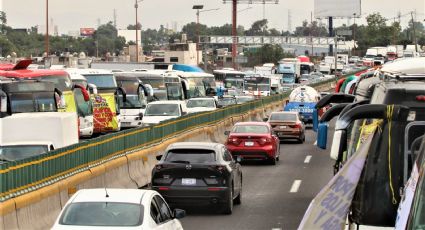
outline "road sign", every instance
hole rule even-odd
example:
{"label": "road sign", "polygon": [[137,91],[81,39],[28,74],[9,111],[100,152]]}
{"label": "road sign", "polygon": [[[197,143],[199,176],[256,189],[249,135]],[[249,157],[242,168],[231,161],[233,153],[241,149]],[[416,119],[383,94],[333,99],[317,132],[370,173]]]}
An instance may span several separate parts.
{"label": "road sign", "polygon": [[352,36],[352,30],[336,30],[336,34],[342,36]]}

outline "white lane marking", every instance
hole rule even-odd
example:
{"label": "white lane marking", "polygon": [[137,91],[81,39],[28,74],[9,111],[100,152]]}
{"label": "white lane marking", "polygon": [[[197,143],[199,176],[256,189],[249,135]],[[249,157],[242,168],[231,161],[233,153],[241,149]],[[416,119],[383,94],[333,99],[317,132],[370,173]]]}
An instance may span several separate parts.
{"label": "white lane marking", "polygon": [[304,163],[308,164],[310,161],[312,157],[311,155],[307,155],[304,161]]}
{"label": "white lane marking", "polygon": [[291,193],[295,193],[298,192],[299,188],[301,184],[302,180],[295,180],[293,183],[289,192]]}

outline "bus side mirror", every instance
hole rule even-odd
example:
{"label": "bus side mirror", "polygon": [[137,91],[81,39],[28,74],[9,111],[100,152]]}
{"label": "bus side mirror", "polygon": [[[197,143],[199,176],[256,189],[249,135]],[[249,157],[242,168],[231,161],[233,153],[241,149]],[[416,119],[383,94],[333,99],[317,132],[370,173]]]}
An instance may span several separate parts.
{"label": "bus side mirror", "polygon": [[286,100],[285,103],[286,106],[289,102],[289,100]]}
{"label": "bus side mirror", "polygon": [[85,102],[86,100],[86,102],[90,101],[90,95],[88,91],[82,86],[78,84],[75,84],[74,87],[80,89],[81,89],[81,91]]}
{"label": "bus side mirror", "polygon": [[93,84],[88,84],[88,89],[90,93],[95,95],[98,94],[97,86]]}
{"label": "bus side mirror", "polygon": [[116,92],[117,96],[120,92],[121,93],[123,100],[123,102],[126,102],[127,98],[126,97],[126,90],[125,92],[124,88],[120,87],[119,86]]}
{"label": "bus side mirror", "polygon": [[153,88],[150,84],[146,84],[144,85],[143,85],[146,90],[145,92],[145,96],[149,97],[153,97],[154,96],[154,92]]}

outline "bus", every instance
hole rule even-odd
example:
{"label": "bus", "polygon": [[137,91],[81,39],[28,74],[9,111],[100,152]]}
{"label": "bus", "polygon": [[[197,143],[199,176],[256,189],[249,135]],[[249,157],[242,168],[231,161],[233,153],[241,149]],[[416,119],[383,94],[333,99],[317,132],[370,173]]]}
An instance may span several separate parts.
{"label": "bus", "polygon": [[[122,76],[133,77],[139,79],[144,84],[146,89],[148,92],[148,102],[162,100],[185,100],[185,91],[182,84],[180,77],[174,71],[164,70],[139,70],[137,71],[128,72],[124,72],[114,73],[118,76]],[[151,90],[154,92],[149,92]]]}
{"label": "bus", "polygon": [[262,76],[258,74],[252,74],[250,75],[246,75],[244,78],[244,89],[243,91],[245,95],[262,96],[269,96],[271,93],[271,81],[270,77]]}
{"label": "bus", "polygon": [[202,72],[186,72],[176,71],[177,75],[182,79],[183,84],[183,88],[186,89],[186,99],[209,96],[216,96],[216,84],[215,80],[214,75]]}
{"label": "bus", "polygon": [[233,69],[222,69],[220,70],[215,70],[214,69],[213,74],[217,83],[222,83],[224,88],[227,89],[227,93],[230,94],[236,94],[236,95],[240,94],[243,90],[244,78],[245,74],[244,72],[236,71]]}
{"label": "bus", "polygon": [[91,95],[91,99],[93,103],[94,129],[94,133],[101,133],[118,131],[121,129],[120,120],[120,101],[119,99],[122,95],[124,103],[126,100],[126,95],[125,90],[118,86],[116,79],[114,75],[111,71],[106,70],[88,69],[79,69],[76,71],[87,79],[88,84],[92,84],[96,86],[97,90],[97,94]]}
{"label": "bus", "polygon": [[142,120],[147,103],[147,97],[152,91],[147,89],[138,78],[130,76],[126,76],[122,74],[124,72],[117,72],[113,74],[115,75],[118,86],[123,88],[126,93],[127,100],[125,102],[121,94],[119,98],[120,100],[121,126],[123,128],[130,128],[137,127],[142,125]]}

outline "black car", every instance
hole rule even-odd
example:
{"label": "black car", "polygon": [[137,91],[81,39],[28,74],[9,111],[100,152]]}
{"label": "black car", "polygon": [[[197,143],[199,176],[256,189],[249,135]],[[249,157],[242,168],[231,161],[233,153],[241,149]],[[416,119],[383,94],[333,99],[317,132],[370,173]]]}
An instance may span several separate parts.
{"label": "black car", "polygon": [[231,214],[233,209],[233,204],[240,204],[242,191],[242,172],[240,167],[239,160],[235,161],[230,153],[223,144],[202,142],[181,142],[172,144],[169,146],[159,162],[154,168],[152,174],[152,188],[160,193],[173,208],[177,207],[198,206],[213,206],[217,208],[225,214]]}
{"label": "black car", "polygon": [[223,96],[225,97],[221,97],[218,99],[218,103],[217,103],[219,107],[223,107],[232,105],[236,105],[237,103],[237,101],[235,97],[233,96]]}

